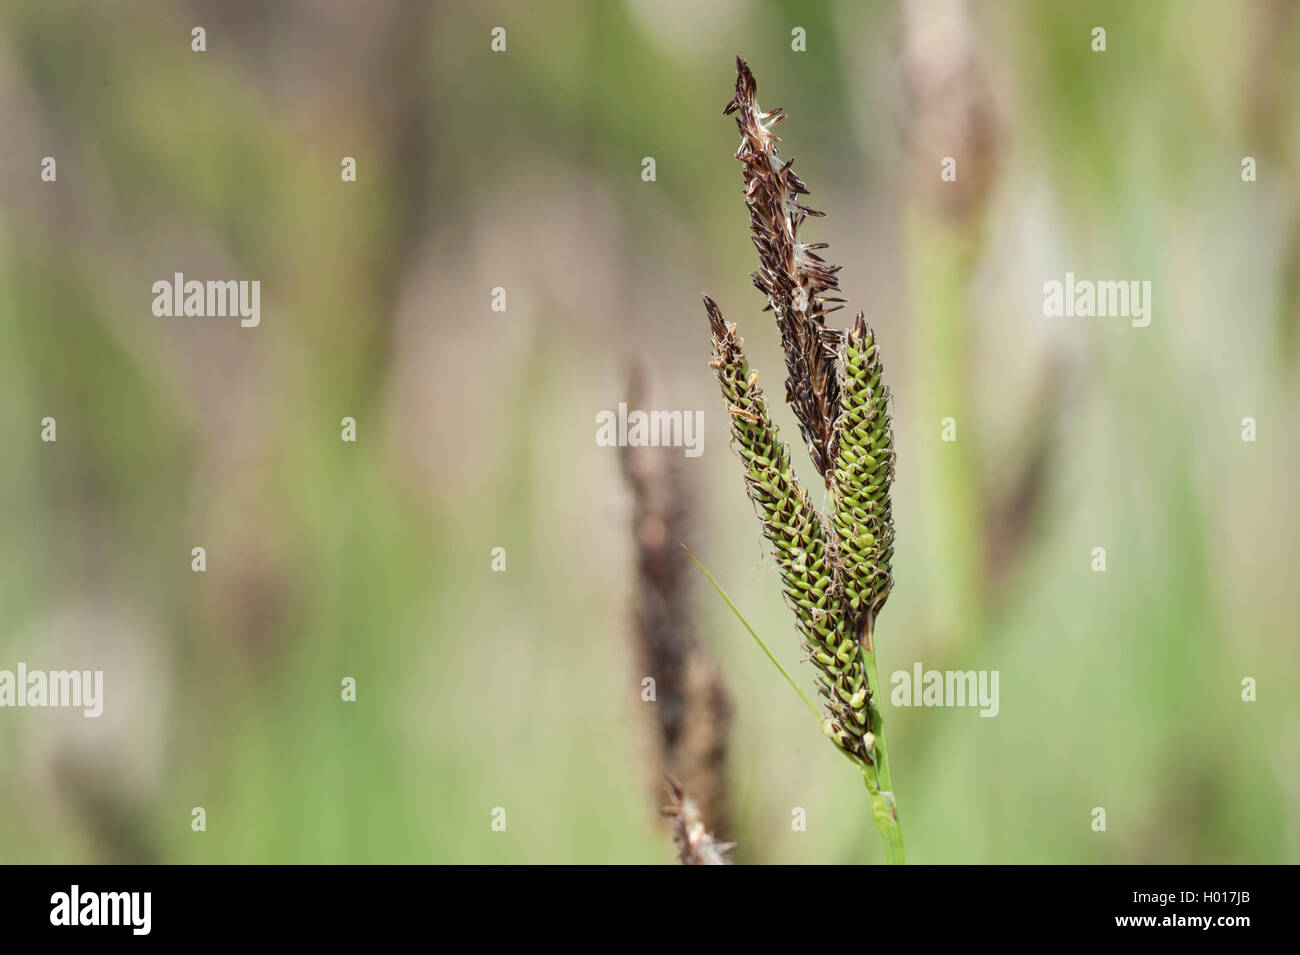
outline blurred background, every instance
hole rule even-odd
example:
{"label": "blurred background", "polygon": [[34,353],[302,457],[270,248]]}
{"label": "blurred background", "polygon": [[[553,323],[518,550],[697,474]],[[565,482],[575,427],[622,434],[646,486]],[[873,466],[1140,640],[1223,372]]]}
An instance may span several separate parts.
{"label": "blurred background", "polygon": [[[672,862],[632,620],[640,587],[632,499],[617,450],[596,444],[596,415],[626,399],[631,359],[644,370],[645,408],[704,410],[704,453],[674,468],[691,515],[680,533],[786,665],[812,687],[725,432],[700,292],[716,297],[774,399],[785,376],[773,321],[747,275],[755,267],[727,103],[738,52],[754,67],[762,104],[786,108],[782,148],[829,217],[806,225],[877,332],[895,399],[897,587],[877,626],[880,670],[999,670],[1001,710],[889,708],[889,744],[910,862],[1300,862],[1300,650],[1297,646],[1300,434],[1300,15],[1291,2],[894,3],[650,0],[472,4],[326,0],[91,3],[6,0],[0,27],[0,668],[104,669],[105,712],[0,709],[0,860],[7,862]],[[860,783],[699,573],[688,581],[691,626],[731,700],[719,801],[740,863],[878,862],[882,855]],[[261,324],[153,316],[151,284],[173,276],[261,281]],[[1152,323],[1043,316],[1043,283],[1078,278],[1152,281]],[[773,408],[806,483],[816,485],[788,406]],[[957,158],[957,182],[939,182],[944,156]],[[40,441],[42,417],[57,419],[57,442]],[[357,419],[357,442],[340,441],[342,417]],[[57,182],[40,181],[44,156],[57,158]],[[191,571],[192,547],[206,547],[207,572]],[[356,158],[357,182],[340,180],[342,157]],[[190,51],[194,26],[206,28],[207,52]],[[1092,572],[1092,548],[1106,547],[1107,572]],[[955,418],[957,442],[940,441],[942,418]],[[356,679],[357,702],[340,700],[342,678]],[[1257,160],[1258,182],[1242,182],[1244,156]]]}

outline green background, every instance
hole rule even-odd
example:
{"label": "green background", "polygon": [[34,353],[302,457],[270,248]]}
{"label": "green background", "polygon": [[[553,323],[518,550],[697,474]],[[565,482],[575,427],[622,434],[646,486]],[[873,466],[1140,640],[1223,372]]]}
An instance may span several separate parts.
{"label": "green background", "polygon": [[[897,587],[877,627],[880,669],[998,669],[1001,710],[890,709],[889,742],[904,834],[911,862],[1296,862],[1300,856],[1298,403],[1300,396],[1300,14],[1283,2],[972,3],[968,19],[886,3],[661,2],[415,3],[119,3],[7,0],[0,16],[0,668],[104,668],[106,713],[0,709],[0,860],[8,862],[671,862],[674,852],[654,813],[627,622],[633,583],[629,506],[615,450],[595,444],[595,415],[623,400],[629,359],[646,363],[655,408],[704,410],[704,455],[684,462],[699,514],[689,543],[783,660],[811,685],[724,431],[699,292],[716,297],[773,397],[784,377],[773,321],[746,277],[754,265],[727,102],[738,52],[755,68],[762,103],[787,109],[782,147],[830,217],[807,225],[877,331],[895,400]],[[878,862],[881,852],[861,784],[701,577],[697,627],[720,661],[736,707],[729,776],[740,862]],[[153,317],[151,284],[174,274],[262,282],[262,323]],[[1043,316],[1042,284],[1066,275],[1153,282],[1153,323]],[[938,183],[942,156],[958,158],[958,183]],[[57,183],[40,182],[41,157],[57,157]],[[341,157],[356,157],[359,182],[340,181]],[[357,418],[358,442],[340,441],[341,417]],[[207,28],[207,53],[190,51],[191,27]],[[207,573],[190,572],[193,546],[207,548]],[[785,405],[774,409],[787,440],[798,435]],[[1257,158],[1258,182],[1241,181],[1242,156]],[[39,440],[44,416],[57,418],[58,442]],[[507,52],[490,51],[492,27],[507,28]],[[956,418],[958,442],[939,441],[944,416]],[[342,677],[357,679],[358,701],[340,701]],[[190,831],[192,807],[207,809],[207,832]],[[1258,442],[1240,440],[1244,416],[1258,420]],[[1107,28],[1107,52],[1091,51],[1092,27]],[[1242,678],[1258,680],[1258,701],[1241,702]],[[807,53],[790,50],[793,27],[807,30]],[[807,832],[791,831],[792,808],[807,809]],[[507,311],[490,310],[492,288],[507,289]],[[1107,573],[1089,567],[1096,546],[1107,548]]]}

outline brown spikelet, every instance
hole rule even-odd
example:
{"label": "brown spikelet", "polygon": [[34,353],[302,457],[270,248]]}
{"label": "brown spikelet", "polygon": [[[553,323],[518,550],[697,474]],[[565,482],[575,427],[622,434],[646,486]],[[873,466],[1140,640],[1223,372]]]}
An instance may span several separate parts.
{"label": "brown spikelet", "polygon": [[677,780],[669,776],[667,782],[671,805],[662,810],[663,815],[673,820],[674,839],[679,851],[679,860],[684,865],[729,865],[733,863],[724,856],[735,844],[718,842],[702,821],[698,805]]}
{"label": "brown spikelet", "polygon": [[[631,630],[639,680],[647,675],[655,679],[655,703],[644,707],[653,723],[652,734],[657,764],[649,779],[655,806],[661,802],[660,779],[666,774],[679,778],[693,795],[700,813],[715,833],[730,831],[725,769],[732,705],[716,662],[695,633],[691,603],[692,583],[697,572],[682,545],[692,528],[692,497],[684,474],[680,448],[661,447],[623,447],[619,458],[633,501],[633,529],[637,578]],[[634,366],[628,390],[628,407],[641,407],[644,390],[644,374]]]}
{"label": "brown spikelet", "polygon": [[768,298],[767,310],[774,311],[783,344],[787,370],[786,397],[795,413],[816,469],[829,481],[828,470],[833,459],[834,426],[841,410],[836,368],[836,348],[840,339],[839,333],[825,326],[825,316],[842,307],[838,292],[838,266],[826,264],[817,251],[827,247],[825,243],[804,243],[799,230],[807,217],[825,215],[799,202],[809,189],[792,170],[793,160],[782,162],[776,145],[779,140],[770,130],[787,115],[779,108],[763,112],[756,101],[757,82],[744,60],[738,57],[735,96],[724,108],[724,114],[734,114],[742,139],[735,157],[743,163],[744,198],[750,213],[751,237],[759,253],[760,268],[751,275],[755,285]]}

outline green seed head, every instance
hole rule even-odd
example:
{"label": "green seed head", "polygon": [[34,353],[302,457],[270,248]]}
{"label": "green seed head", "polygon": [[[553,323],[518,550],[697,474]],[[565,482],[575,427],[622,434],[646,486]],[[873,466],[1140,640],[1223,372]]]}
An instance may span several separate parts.
{"label": "green seed head", "polygon": [[754,373],[749,370],[735,326],[724,320],[714,301],[704,299],[713,334],[714,356],[712,361],[731,420],[731,441],[747,467],[745,473],[747,492],[758,510],[763,532],[770,542],[786,596],[810,660],[820,669],[819,688],[826,707],[824,728],[840,747],[863,760],[869,757],[862,738],[869,728],[868,689],[853,622],[855,612],[845,603],[837,535],[827,518],[814,506],[790,467],[788,447],[781,441]]}
{"label": "green seed head", "polygon": [[892,588],[893,523],[889,491],[893,481],[894,459],[891,422],[888,411],[889,389],[881,384],[882,370],[873,334],[860,312],[854,327],[845,338],[842,390],[843,411],[837,430],[837,454],[833,475],[834,527],[841,543],[838,554],[844,587],[855,618],[870,613],[873,619],[880,612]]}

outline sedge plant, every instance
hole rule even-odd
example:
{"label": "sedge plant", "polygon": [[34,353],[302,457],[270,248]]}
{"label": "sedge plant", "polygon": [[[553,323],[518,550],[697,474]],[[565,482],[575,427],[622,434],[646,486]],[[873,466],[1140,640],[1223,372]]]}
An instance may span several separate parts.
{"label": "sedge plant", "polygon": [[788,446],[782,441],[757,377],[745,358],[742,339],[711,298],[704,299],[712,336],[714,368],[731,422],[731,440],[744,466],[746,488],[771,548],[803,648],[816,671],[820,710],[800,691],[830,739],[863,775],[888,863],[904,863],[904,851],[889,766],[875,659],[875,624],[892,588],[891,562],[894,535],[890,501],[895,459],[886,387],[875,337],[861,312],[847,332],[827,327],[826,316],[844,305],[838,295],[837,266],[828,265],[818,253],[826,243],[805,243],[800,230],[807,219],[824,215],[802,203],[808,188],[779,155],[773,127],[786,117],[782,109],[760,110],[755,78],[743,59],[738,58],[735,95],[723,112],[734,116],[742,139],[735,157],[743,163],[744,197],[761,266],[751,275],[776,320],[786,364],[786,393],[813,464],[826,485],[828,509],[817,506],[793,470]]}

